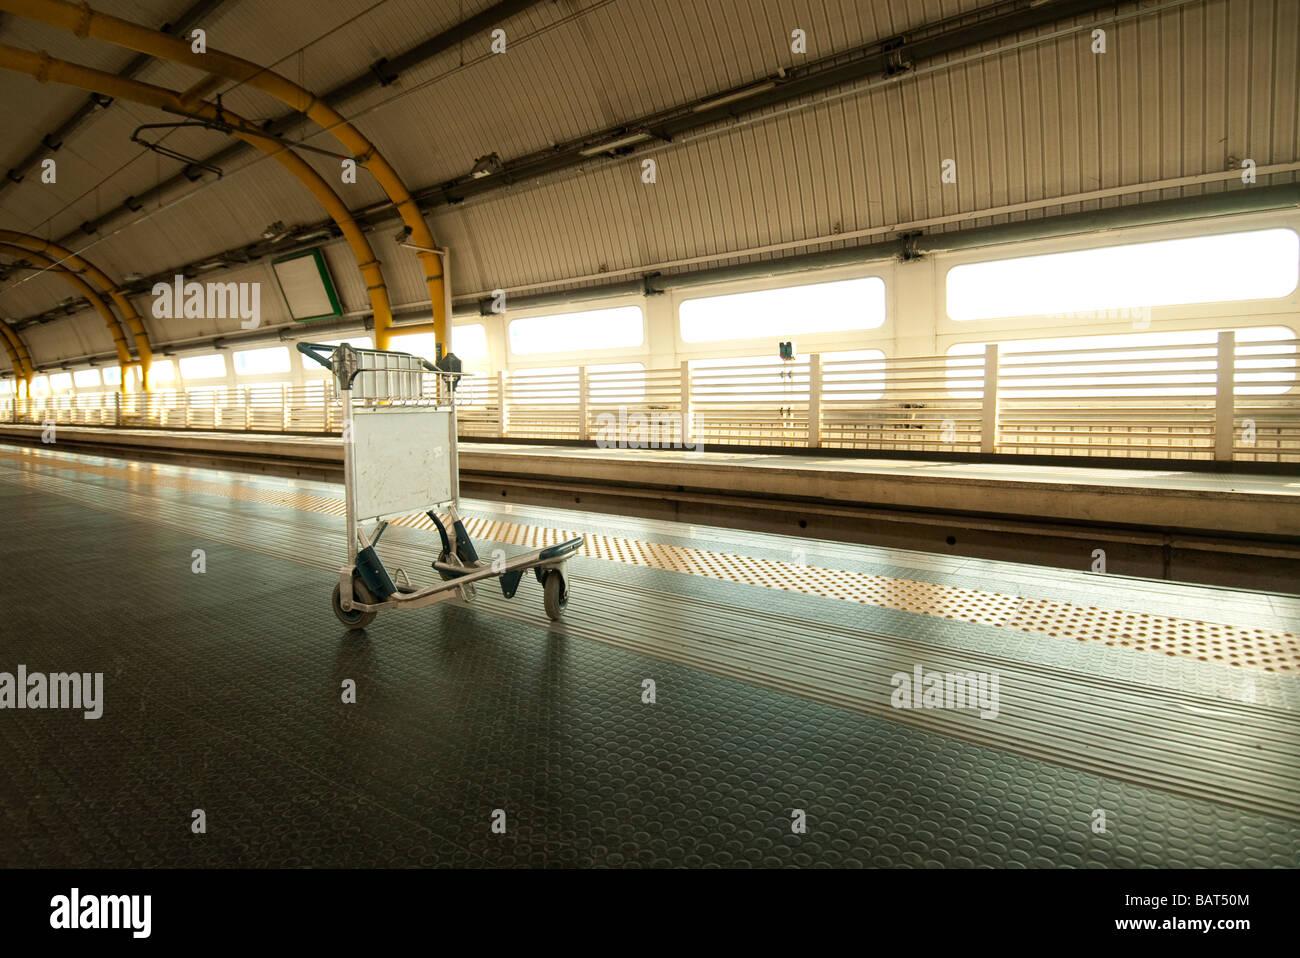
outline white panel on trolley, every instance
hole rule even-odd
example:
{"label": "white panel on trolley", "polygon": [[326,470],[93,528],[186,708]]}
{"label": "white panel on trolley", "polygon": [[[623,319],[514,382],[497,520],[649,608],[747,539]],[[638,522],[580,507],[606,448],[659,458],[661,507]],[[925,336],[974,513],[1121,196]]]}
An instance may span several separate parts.
{"label": "white panel on trolley", "polygon": [[453,497],[453,470],[456,466],[451,440],[451,410],[425,407],[355,408],[352,427],[357,520],[363,520],[424,511],[451,501]]}

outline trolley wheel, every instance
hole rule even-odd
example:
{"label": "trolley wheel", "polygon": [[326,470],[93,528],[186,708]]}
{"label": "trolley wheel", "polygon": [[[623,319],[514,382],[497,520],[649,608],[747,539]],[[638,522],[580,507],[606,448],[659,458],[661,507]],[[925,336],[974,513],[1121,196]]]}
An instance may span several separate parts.
{"label": "trolley wheel", "polygon": [[[362,629],[369,625],[375,619],[377,612],[368,612],[357,609],[349,611],[344,611],[341,604],[341,589],[336,583],[332,595],[332,605],[334,613],[340,622],[351,629]],[[354,599],[367,604],[373,604],[375,600],[358,575],[354,576],[352,582]]]}
{"label": "trolley wheel", "polygon": [[561,619],[568,602],[569,592],[567,580],[559,569],[552,569],[547,573],[544,583],[544,603],[546,612],[550,619],[557,621]]}

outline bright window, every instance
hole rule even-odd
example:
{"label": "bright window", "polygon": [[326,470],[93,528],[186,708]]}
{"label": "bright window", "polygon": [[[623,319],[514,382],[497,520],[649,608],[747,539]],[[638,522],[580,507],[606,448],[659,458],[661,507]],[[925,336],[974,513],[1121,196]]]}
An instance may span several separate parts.
{"label": "bright window", "polygon": [[156,360],[152,362],[149,375],[151,387],[155,384],[164,383],[169,383],[175,381],[175,369],[172,360]]}
{"label": "bright window", "polygon": [[201,386],[185,390],[192,406],[199,408],[219,405],[225,401],[227,394],[227,386]]}
{"label": "bright window", "polygon": [[[374,349],[374,344],[372,338],[367,336],[356,336],[347,338],[318,341],[318,345],[335,346],[347,344],[359,349]],[[309,374],[330,375],[328,370],[304,354],[300,354],[304,370]]]}
{"label": "bright window", "polygon": [[883,351],[872,349],[821,353],[823,401],[842,400],[864,401],[882,399],[885,382],[885,355]]}
{"label": "bright window", "polygon": [[245,395],[256,401],[263,403],[270,402],[279,403],[285,393],[285,389],[291,387],[291,382],[268,382],[248,384],[241,387]]}
{"label": "bright window", "polygon": [[224,378],[226,374],[226,365],[225,356],[218,354],[209,354],[181,358],[179,362],[181,375],[185,380],[194,380]]}
{"label": "bright window", "polygon": [[[484,327],[480,324],[453,327],[452,339],[453,345],[452,352],[467,365],[487,358],[486,337]],[[434,333],[394,336],[390,341],[391,349],[423,357],[431,362],[436,362]]]}
{"label": "bright window", "polygon": [[15,387],[14,380],[0,380],[0,395],[8,395],[13,394]]}
{"label": "bright window", "polygon": [[263,348],[234,352],[235,370],[237,375],[246,376],[288,372],[290,368],[290,359],[288,347],[283,346]]}
{"label": "bright window", "polygon": [[[518,397],[513,403],[525,405],[577,403],[579,399],[579,366],[570,366],[521,369],[510,372],[508,380],[512,394]],[[589,396],[592,401],[609,402],[626,402],[626,398],[612,399],[616,393],[625,396],[632,390],[643,390],[644,368],[642,363],[593,364],[588,366]],[[615,377],[600,375],[593,379],[591,374],[606,374],[611,373],[623,374]]]}
{"label": "bright window", "polygon": [[117,366],[103,368],[103,381],[106,386],[118,386],[121,382],[121,369]]}
{"label": "bright window", "polygon": [[691,360],[692,392],[701,404],[714,403],[729,405],[752,402],[775,403],[808,399],[809,378],[806,355],[799,355],[793,363],[783,361],[774,354],[756,357],[736,357],[717,359]]}
{"label": "bright window", "polygon": [[71,390],[73,385],[71,373],[57,373],[50,376],[49,381],[51,391],[55,393],[61,393]]}
{"label": "bright window", "polygon": [[593,404],[634,404],[644,402],[646,380],[644,363],[623,363],[587,366],[588,392],[589,402]]}
{"label": "bright window", "polygon": [[421,357],[431,362],[435,361],[435,341],[433,333],[425,333],[421,334],[410,334],[390,337],[390,350],[407,353]]}
{"label": "bright window", "polygon": [[[1001,344],[999,348],[999,392],[1017,398],[1055,398],[1214,395],[1217,376],[1217,330],[1127,334],[1107,336],[1040,339]],[[1295,339],[1295,332],[1285,327],[1236,329],[1235,395],[1283,394],[1296,382],[1296,346],[1287,344],[1262,345],[1271,341]],[[966,343],[949,348],[947,382],[951,396],[962,398],[982,398],[984,343]],[[1273,368],[1253,373],[1248,370],[1262,366]]]}
{"label": "bright window", "polygon": [[88,369],[78,370],[73,373],[73,381],[78,389],[89,388],[96,388],[101,386],[101,378],[99,369]]}
{"label": "bright window", "polygon": [[49,394],[49,384],[46,376],[42,375],[32,378],[29,389],[31,396],[44,396]]}
{"label": "bright window", "polygon": [[640,346],[644,338],[642,311],[639,306],[620,307],[518,319],[509,323],[509,339],[512,352],[519,355],[560,352],[568,353]]}
{"label": "bright window", "polygon": [[1294,292],[1300,273],[1300,235],[1290,229],[1273,229],[1059,253],[955,266],[947,273],[947,308],[950,318],[960,321],[1025,316],[1068,316],[1107,321],[1107,312],[1147,307],[1279,298]]}
{"label": "bright window", "polygon": [[700,342],[768,338],[782,341],[806,334],[867,330],[882,326],[885,320],[885,283],[878,277],[865,278],[763,290],[686,300],[681,304],[679,317],[682,339],[686,342]]}
{"label": "bright window", "polygon": [[453,353],[459,358],[466,362],[471,362],[486,359],[488,355],[485,326],[481,324],[454,325],[452,332]]}

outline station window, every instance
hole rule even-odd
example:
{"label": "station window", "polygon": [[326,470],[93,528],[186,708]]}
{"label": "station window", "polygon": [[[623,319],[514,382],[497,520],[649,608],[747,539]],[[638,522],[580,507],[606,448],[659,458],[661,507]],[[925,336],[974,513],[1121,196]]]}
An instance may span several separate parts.
{"label": "station window", "polygon": [[49,384],[51,392],[56,393],[60,393],[70,391],[73,386],[73,381],[70,373],[56,373],[49,376]]}
{"label": "station window", "polygon": [[13,380],[5,379],[0,381],[0,395],[12,395],[15,391],[15,383]]}
{"label": "station window", "polygon": [[1136,308],[1279,298],[1295,291],[1300,274],[1300,235],[1290,229],[1270,229],[1032,256],[955,266],[947,273],[947,312],[954,321],[1030,316],[1070,317],[1103,321],[1115,318],[1108,313]]}
{"label": "station window", "polygon": [[47,396],[49,393],[49,384],[46,376],[42,375],[33,377],[29,389],[31,395],[37,397]]}
{"label": "station window", "polygon": [[509,375],[509,389],[512,394],[511,403],[515,405],[535,405],[577,403],[579,399],[578,366],[513,369]]}
{"label": "station window", "polygon": [[292,387],[292,383],[275,381],[277,382],[250,383],[239,387],[250,400],[263,403],[268,402],[280,403],[285,394],[285,390]]}
{"label": "station window", "polygon": [[[508,379],[516,388],[513,404],[526,405],[578,403],[579,399],[578,365],[559,367],[529,368],[511,371]],[[644,365],[640,363],[591,364],[587,367],[590,399],[594,402],[626,402],[629,393],[644,392]],[[614,376],[598,375],[593,379],[593,374],[623,374]]]}
{"label": "station window", "polygon": [[885,385],[885,353],[879,349],[828,352],[821,354],[823,400],[850,400],[857,401],[876,400],[883,397]]}
{"label": "station window", "polygon": [[[692,360],[693,387],[701,401],[711,399],[721,402],[731,399],[773,401],[806,396],[809,388],[808,354],[800,353],[792,365],[770,355],[756,357]],[[877,349],[820,352],[823,400],[874,400],[883,397],[885,375],[885,353]]]}
{"label": "station window", "polygon": [[806,364],[807,356],[800,356],[793,368],[774,354],[761,356],[690,360],[692,394],[701,404],[718,403],[779,402],[808,396],[809,376]]}
{"label": "station window", "polygon": [[172,383],[175,379],[175,368],[172,360],[156,360],[152,363],[149,375],[151,385],[163,383]]}
{"label": "station window", "polygon": [[435,361],[435,339],[433,333],[417,333],[390,337],[390,348],[394,351],[402,352],[421,357],[431,362]]}
{"label": "station window", "polygon": [[237,375],[247,376],[289,372],[290,368],[290,359],[288,347],[283,346],[261,348],[234,352],[235,371]]}
{"label": "station window", "polygon": [[480,363],[488,358],[488,351],[485,326],[481,324],[467,324],[453,327],[452,333],[453,353],[465,363]]}
{"label": "station window", "polygon": [[[1040,339],[1001,344],[999,348],[1000,385],[1012,389],[1017,398],[1119,397],[1141,395],[1213,395],[1215,391],[1217,330]],[[1235,330],[1236,352],[1235,395],[1274,395],[1287,392],[1296,383],[1296,351],[1294,331],[1286,327],[1258,327]],[[984,343],[957,344],[947,351],[947,378],[950,395],[959,398],[981,398]],[[1034,375],[1016,374],[1015,367],[1033,365]],[[1267,365],[1268,371],[1249,372]]]}
{"label": "station window", "polygon": [[644,363],[631,363],[607,364],[588,366],[587,371],[589,401],[593,404],[633,404],[646,401],[646,379]]}
{"label": "station window", "polygon": [[699,342],[769,338],[776,340],[810,334],[867,330],[882,327],[886,316],[884,281],[876,277],[786,287],[690,299],[680,304],[679,323],[683,342]]}
{"label": "station window", "polygon": [[[354,336],[340,339],[320,340],[309,340],[325,346],[337,346],[347,344],[359,349],[374,349],[374,344],[372,338],[367,336]],[[302,353],[301,357],[304,370],[309,374],[328,375],[329,371]]]}
{"label": "station window", "polygon": [[[453,326],[451,351],[464,362],[473,363],[487,358],[487,349],[485,328],[481,323],[462,326]],[[390,341],[391,349],[398,351],[407,352],[436,362],[435,339],[432,333],[395,336]]]}
{"label": "station window", "polygon": [[185,357],[179,360],[180,371],[183,378],[187,380],[195,380],[224,378],[226,374],[226,365],[225,356],[218,354],[209,354]]}
{"label": "station window", "polygon": [[79,389],[91,389],[100,387],[102,383],[99,369],[93,368],[78,370],[73,373],[73,379],[75,386]]}
{"label": "station window", "polygon": [[643,315],[640,306],[618,307],[519,319],[509,322],[508,332],[511,351],[518,355],[614,349],[641,346],[644,340]]}
{"label": "station window", "polygon": [[103,368],[103,381],[106,386],[117,386],[121,384],[121,368],[117,366]]}

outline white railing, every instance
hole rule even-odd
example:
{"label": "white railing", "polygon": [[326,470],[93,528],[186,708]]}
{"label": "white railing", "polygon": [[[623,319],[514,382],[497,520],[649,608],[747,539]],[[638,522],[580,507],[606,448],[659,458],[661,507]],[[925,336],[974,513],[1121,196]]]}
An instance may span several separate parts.
{"label": "white railing", "polygon": [[[815,355],[793,362],[745,366],[671,369],[466,375],[455,394],[463,438],[581,441],[637,446],[812,448],[929,453],[1010,454],[1300,463],[1300,393],[1297,389],[1298,339],[1238,343],[1229,331],[1212,344],[1021,351],[1012,344],[988,347],[983,354],[827,361]],[[330,381],[303,386],[240,387],[137,394],[112,393],[0,400],[0,422],[277,433],[338,433],[342,412]]]}

